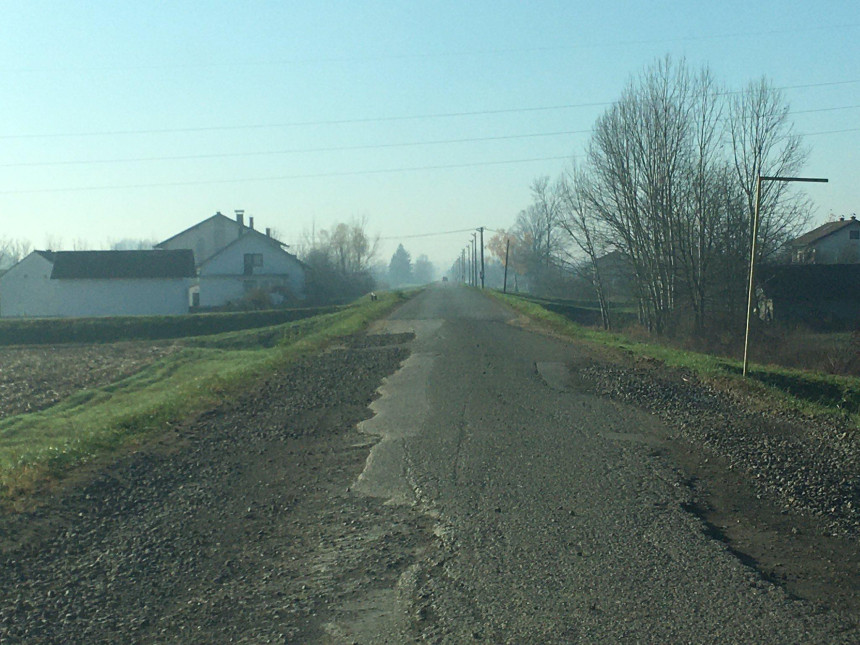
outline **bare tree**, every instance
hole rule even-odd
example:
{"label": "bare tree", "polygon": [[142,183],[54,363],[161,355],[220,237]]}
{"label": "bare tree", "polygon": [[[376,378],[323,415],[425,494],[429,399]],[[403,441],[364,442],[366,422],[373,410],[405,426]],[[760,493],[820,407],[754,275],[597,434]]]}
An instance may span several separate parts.
{"label": "bare tree", "polygon": [[[737,181],[745,196],[748,219],[748,233],[751,239],[757,177],[762,176],[790,176],[798,174],[808,158],[809,152],[802,144],[802,138],[793,131],[793,124],[789,119],[789,106],[782,92],[764,77],[751,83],[732,100],[729,119],[734,168]],[[797,236],[808,221],[811,208],[808,199],[791,184],[783,182],[763,182],[759,209],[759,260],[773,256],[785,242]]]}
{"label": "bare tree", "polygon": [[560,205],[560,225],[581,252],[585,254],[587,261],[587,276],[597,295],[603,329],[611,329],[611,320],[606,290],[601,275],[599,259],[607,251],[607,238],[599,220],[590,209],[588,179],[583,169],[572,164],[559,181],[557,189]]}
{"label": "bare tree", "polygon": [[677,64],[667,57],[648,68],[637,81],[631,81],[620,99],[596,123],[589,153],[596,185],[591,194],[592,206],[616,237],[616,246],[628,255],[634,268],[641,321],[658,334],[665,332],[670,312],[674,307],[678,237],[684,191],[684,164],[689,143],[690,76],[684,63]]}
{"label": "bare tree", "polygon": [[17,263],[29,254],[32,249],[32,245],[29,241],[21,239],[0,238],[0,268],[7,268]]}

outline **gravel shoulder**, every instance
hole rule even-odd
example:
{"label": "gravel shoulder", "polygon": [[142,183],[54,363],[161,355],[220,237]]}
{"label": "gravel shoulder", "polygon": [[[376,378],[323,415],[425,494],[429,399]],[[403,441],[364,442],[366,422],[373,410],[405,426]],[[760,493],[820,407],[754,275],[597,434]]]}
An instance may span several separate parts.
{"label": "gravel shoulder", "polygon": [[427,538],[426,519],[348,491],[368,455],[368,438],[355,430],[356,423],[369,415],[368,407],[383,376],[394,371],[408,353],[406,335],[377,339],[358,337],[319,356],[302,359],[258,385],[232,404],[209,412],[94,475],[88,483],[65,491],[31,512],[0,515],[0,643],[113,642],[207,643],[212,642],[342,642],[331,630],[337,614],[372,615],[374,593],[388,593]]}
{"label": "gravel shoulder", "polygon": [[682,470],[694,495],[688,510],[702,518],[711,537],[726,543],[741,560],[758,571],[767,579],[784,587],[789,593],[822,606],[860,616],[860,595],[856,594],[860,577],[860,440],[855,429],[780,411],[761,410],[761,402],[745,401],[703,383],[687,371],[667,368],[657,361],[596,361],[570,366],[579,384],[602,396],[635,405],[661,418],[669,431],[660,437],[657,452]]}

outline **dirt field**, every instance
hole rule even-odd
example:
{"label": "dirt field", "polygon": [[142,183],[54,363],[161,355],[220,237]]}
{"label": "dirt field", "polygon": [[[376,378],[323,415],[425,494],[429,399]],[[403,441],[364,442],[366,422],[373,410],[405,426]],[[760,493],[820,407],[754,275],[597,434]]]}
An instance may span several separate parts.
{"label": "dirt field", "polygon": [[163,356],[175,351],[178,345],[168,342],[125,342],[123,343],[49,346],[0,347],[0,418],[36,411],[49,407],[80,390],[106,385],[133,374]]}

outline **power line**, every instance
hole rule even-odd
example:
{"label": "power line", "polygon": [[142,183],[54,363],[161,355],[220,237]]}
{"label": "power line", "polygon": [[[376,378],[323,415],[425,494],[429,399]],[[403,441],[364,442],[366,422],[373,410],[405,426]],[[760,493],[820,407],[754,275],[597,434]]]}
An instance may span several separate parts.
{"label": "power line", "polygon": [[360,118],[286,122],[278,123],[225,126],[205,126],[189,128],[175,128],[99,131],[75,133],[21,134],[9,135],[0,135],[0,139],[19,139],[107,136],[149,134],[167,134],[255,129],[271,129],[309,126],[359,124],[443,118],[449,118],[559,110],[610,105],[611,101],[586,103],[483,110],[374,117],[364,117]]}
{"label": "power line", "polygon": [[141,184],[111,185],[23,190],[0,191],[0,195],[54,193],[128,189],[192,186],[199,185],[212,185],[276,181],[383,174],[435,170],[439,170],[506,165],[546,161],[569,160],[571,155],[478,162],[458,164],[446,164],[408,167],[336,172],[313,173],[277,176],[214,180],[208,180],[173,182],[161,182]]}
{"label": "power line", "polygon": [[19,73],[37,73],[52,72],[61,73],[93,71],[98,72],[185,69],[245,68],[250,67],[274,67],[298,65],[360,63],[394,60],[421,60],[445,58],[457,58],[571,51],[596,48],[695,42],[755,37],[780,36],[791,34],[827,31],[840,31],[856,28],[859,23],[848,23],[799,28],[725,33],[721,34],[680,36],[672,38],[637,39],[594,42],[581,42],[561,45],[473,50],[402,53],[358,56],[333,56],[313,58],[245,61],[155,64],[150,65],[106,66],[33,67],[7,68],[4,72]]}
{"label": "power line", "polygon": [[0,164],[0,167],[24,167],[127,163],[161,161],[170,161],[204,159],[267,156],[324,152],[334,152],[379,149],[480,142],[510,140],[590,133],[589,130],[574,130],[481,137],[375,144],[285,149],[279,150],[168,156],[82,160],[23,162]]}
{"label": "power line", "polygon": [[433,237],[455,234],[459,234],[467,232],[472,232],[475,228],[468,228],[459,230],[439,232],[435,233],[429,233],[394,236],[380,237],[379,240],[396,240],[420,238]]}
{"label": "power line", "polygon": [[[180,128],[131,129],[125,130],[47,133],[39,134],[10,134],[0,135],[1,140],[22,139],[57,138],[139,135],[150,134],[171,134],[200,132],[287,128],[313,126],[347,125],[433,119],[454,118],[564,110],[591,107],[601,107],[612,105],[614,101],[575,103],[554,105],[452,112],[447,112],[340,119],[297,121],[279,123],[211,126]],[[860,83],[860,79],[851,80],[782,86],[775,88],[780,90],[807,89]],[[727,95],[740,93],[744,90],[720,92],[716,95]],[[845,107],[832,109],[849,109]]]}

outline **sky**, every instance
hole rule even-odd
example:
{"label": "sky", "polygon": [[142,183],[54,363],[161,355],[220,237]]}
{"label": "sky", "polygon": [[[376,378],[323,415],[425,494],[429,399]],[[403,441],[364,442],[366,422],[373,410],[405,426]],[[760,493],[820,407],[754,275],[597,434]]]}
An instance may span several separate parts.
{"label": "sky", "polygon": [[829,183],[804,185],[815,206],[813,224],[860,211],[860,12],[855,1],[782,2],[460,1],[167,2],[0,1],[0,238],[25,239],[38,249],[104,248],[122,239],[163,240],[219,211],[230,216],[239,208],[296,249],[312,231],[364,217],[369,231],[381,235],[379,259],[387,263],[400,242],[415,258],[422,253],[446,269],[469,242],[474,228],[507,229],[530,202],[529,184],[539,176],[557,177],[572,159],[583,155],[594,121],[619,97],[629,79],[662,56],[685,59],[693,70],[705,65],[731,91],[765,75],[786,94],[795,125],[812,151],[804,175],[829,178]]}

